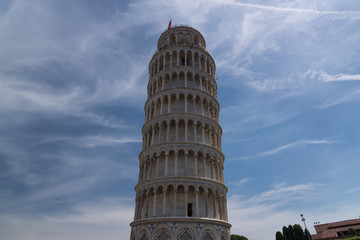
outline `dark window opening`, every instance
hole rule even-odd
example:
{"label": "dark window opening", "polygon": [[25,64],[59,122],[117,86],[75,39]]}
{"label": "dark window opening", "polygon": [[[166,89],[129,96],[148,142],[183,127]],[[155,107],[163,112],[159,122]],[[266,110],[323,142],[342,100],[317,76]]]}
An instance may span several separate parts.
{"label": "dark window opening", "polygon": [[193,216],[192,205],[192,203],[188,203],[188,216],[191,217]]}

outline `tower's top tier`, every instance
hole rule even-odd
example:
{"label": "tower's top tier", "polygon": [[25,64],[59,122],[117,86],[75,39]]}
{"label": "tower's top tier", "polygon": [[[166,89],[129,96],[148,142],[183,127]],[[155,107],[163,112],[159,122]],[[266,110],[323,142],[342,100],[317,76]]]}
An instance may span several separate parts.
{"label": "tower's top tier", "polygon": [[158,51],[172,45],[191,45],[205,49],[206,47],[206,43],[204,38],[200,32],[195,29],[191,27],[185,26],[175,26],[163,32],[158,41],[157,45]]}

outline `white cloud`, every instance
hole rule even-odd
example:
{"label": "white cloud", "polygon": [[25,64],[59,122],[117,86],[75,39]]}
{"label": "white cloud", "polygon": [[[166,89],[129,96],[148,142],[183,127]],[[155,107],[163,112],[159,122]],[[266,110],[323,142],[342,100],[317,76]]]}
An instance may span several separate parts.
{"label": "white cloud", "polygon": [[311,76],[311,78],[315,79],[319,81],[327,82],[346,81],[359,81],[360,79],[360,74],[343,74],[345,73],[336,74],[332,75],[327,73],[323,71],[318,71],[310,70],[306,73]]}
{"label": "white cloud", "polygon": [[112,240],[125,239],[130,237],[130,228],[129,223],[133,220],[134,208],[132,199],[118,198],[120,199],[104,199],[96,203],[79,203],[66,213],[58,213],[50,215],[35,216],[19,215],[12,215],[2,214],[0,217],[0,230],[4,239],[13,240],[21,239],[36,240],[43,240],[47,239],[60,240],[66,239],[70,240],[85,239],[91,240],[106,239]]}
{"label": "white cloud", "polygon": [[328,99],[321,104],[319,104],[319,107],[322,108],[326,108],[341,104],[350,102],[355,101],[360,99],[360,88],[354,88],[356,89],[352,90],[344,95],[338,96],[333,96]]}
{"label": "white cloud", "polygon": [[276,154],[282,151],[287,149],[296,147],[300,145],[311,145],[326,144],[330,144],[337,143],[337,141],[327,140],[320,140],[322,139],[316,140],[298,140],[293,142],[270,150],[265,152],[260,153],[255,155],[243,157],[246,159],[249,159],[257,157],[267,156]]}
{"label": "white cloud", "polygon": [[312,183],[304,184],[300,184],[292,186],[288,186],[284,183],[279,183],[281,184],[276,184],[273,188],[267,191],[254,196],[249,200],[251,201],[258,202],[260,203],[266,201],[272,201],[277,202],[278,205],[281,202],[286,202],[293,201],[301,199],[305,199],[309,197],[310,195],[314,195],[315,190],[316,190],[320,187],[325,185],[323,184],[316,184]]}
{"label": "white cloud", "polygon": [[31,194],[27,200],[33,201],[48,200],[53,198],[70,196],[74,196],[75,194],[79,194],[84,191],[90,188],[100,180],[100,174],[92,174],[94,175],[84,177],[80,177],[73,179],[66,180],[62,181],[63,182],[58,181],[50,186],[48,186],[42,189],[39,189]]}
{"label": "white cloud", "polygon": [[333,16],[337,18],[344,19],[349,19],[356,20],[360,19],[360,11],[324,11],[313,9],[301,8],[283,7],[279,7],[267,5],[254,4],[237,2],[238,1],[232,0],[234,1],[227,1],[232,5],[250,8],[280,12],[288,12],[301,14],[320,15],[328,15]]}
{"label": "white cloud", "polygon": [[250,180],[247,178],[243,178],[245,179],[242,179],[238,181],[231,182],[226,185],[230,186],[234,186],[238,187],[248,182]]}
{"label": "white cloud", "polygon": [[73,137],[56,137],[45,139],[36,144],[41,144],[60,141],[69,142],[73,145],[76,145],[86,147],[112,146],[120,145],[128,143],[140,143],[142,142],[141,137],[130,136],[126,137],[116,137],[104,135],[97,135],[93,136]]}

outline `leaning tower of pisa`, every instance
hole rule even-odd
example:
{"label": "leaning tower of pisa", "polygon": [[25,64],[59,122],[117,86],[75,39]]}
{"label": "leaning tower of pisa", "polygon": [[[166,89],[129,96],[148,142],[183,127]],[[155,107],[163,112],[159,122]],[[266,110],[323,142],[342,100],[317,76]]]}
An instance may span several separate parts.
{"label": "leaning tower of pisa", "polygon": [[187,26],[178,26],[169,29],[162,33],[157,44],[158,51],[154,54],[149,64],[148,98],[145,104],[145,123],[142,129],[143,141],[142,151],[139,155],[139,180],[135,188],[136,194],[136,203],[134,220],[131,224],[131,240],[230,240],[230,226],[228,222],[227,205],[227,188],[224,184],[224,156],[221,150],[221,140],[222,130],[219,124],[219,104],[217,100],[217,86],[215,78],[215,63],[212,57],[206,50],[206,42],[201,33],[195,29]]}

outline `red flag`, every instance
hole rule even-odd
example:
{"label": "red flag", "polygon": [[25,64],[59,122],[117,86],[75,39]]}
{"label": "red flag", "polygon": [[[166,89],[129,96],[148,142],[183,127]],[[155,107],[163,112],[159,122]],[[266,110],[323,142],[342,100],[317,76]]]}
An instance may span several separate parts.
{"label": "red flag", "polygon": [[171,27],[171,19],[168,26],[168,29],[172,28]]}

